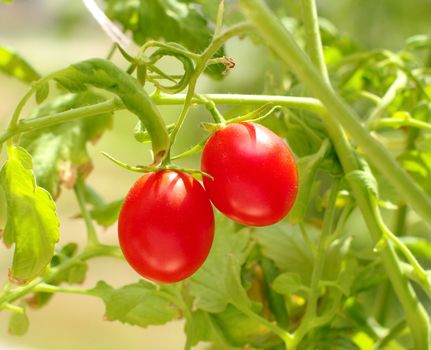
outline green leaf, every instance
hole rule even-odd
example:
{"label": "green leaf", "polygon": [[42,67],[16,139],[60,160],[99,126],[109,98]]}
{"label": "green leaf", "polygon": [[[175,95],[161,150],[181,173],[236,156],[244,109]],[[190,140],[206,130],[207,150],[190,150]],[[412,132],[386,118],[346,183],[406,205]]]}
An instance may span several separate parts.
{"label": "green leaf", "polygon": [[[351,334],[343,334],[343,330],[335,329],[327,326],[319,329],[310,338],[305,341],[306,344],[303,349],[336,350],[359,350],[358,346],[353,342]],[[367,348],[371,349],[372,347]]]}
{"label": "green leaf", "polygon": [[342,292],[345,296],[349,296],[352,286],[356,279],[356,275],[358,268],[358,263],[356,259],[349,257],[342,261],[339,274],[337,281],[339,287]]}
{"label": "green leaf", "polygon": [[226,309],[222,312],[211,316],[213,321],[222,332],[223,332],[225,340],[232,346],[241,347],[250,344],[258,348],[270,341],[274,342],[278,340],[266,326],[262,325],[261,323],[246,316],[240,311],[232,305],[228,305]]}
{"label": "green leaf", "polygon": [[[97,140],[103,132],[112,126],[112,113],[105,113],[89,118],[85,118],[66,123],[24,134],[21,138],[20,145],[27,149],[33,156],[34,169],[38,184],[50,192],[54,197],[58,196],[61,184],[71,189],[75,182],[78,170],[85,174],[91,169],[91,160],[87,148],[87,143]],[[48,115],[52,113],[65,111],[74,108],[103,102],[105,98],[90,92],[78,94],[69,94],[61,96],[38,109],[31,118],[36,118]]]}
{"label": "green leaf", "polygon": [[[286,129],[286,137],[289,145],[292,149],[294,153],[300,157],[304,157],[316,153],[319,149],[321,142],[321,138],[317,137],[313,130],[310,129],[307,125],[298,123],[297,120],[290,117],[287,122]],[[290,115],[294,115],[291,112]],[[306,135],[306,137],[303,136]]]}
{"label": "green leaf", "polygon": [[49,84],[47,83],[42,85],[37,89],[35,97],[38,104],[40,104],[48,97],[49,93]]}
{"label": "green leaf", "polygon": [[40,79],[40,75],[32,68],[30,64],[26,62],[23,58],[11,49],[0,45],[0,71],[10,76],[18,79],[24,82],[29,83]]}
{"label": "green leaf", "polygon": [[336,280],[340,273],[346,260],[350,256],[349,253],[351,248],[352,238],[351,237],[344,239],[338,239],[332,242],[328,248],[326,252],[325,264],[323,273],[324,277],[328,280]]}
{"label": "green leaf", "polygon": [[7,208],[7,222],[4,235],[4,242],[8,245],[15,243],[15,250],[9,278],[19,283],[25,283],[43,272],[53,255],[54,251],[54,246],[59,237],[59,223],[56,213],[55,204],[48,192],[36,185],[32,170],[32,160],[30,154],[22,148],[11,147],[8,152],[8,160],[1,170],[0,181],[6,196]]}
{"label": "green leaf", "polygon": [[104,199],[91,187],[86,183],[85,190],[85,198],[86,202],[92,206],[90,213],[93,219],[100,225],[104,227],[108,227],[115,223],[117,220],[124,200],[116,200],[107,204]]}
{"label": "green leaf", "polygon": [[293,294],[305,288],[304,287],[300,275],[296,273],[287,272],[278,276],[273,282],[272,287],[277,293],[282,294],[288,295]]}
{"label": "green leaf", "polygon": [[387,279],[387,277],[384,271],[381,266],[376,267],[374,264],[369,264],[369,265],[360,269],[358,268],[352,285],[350,294],[354,295],[374,288],[380,284]]}
{"label": "green leaf", "polygon": [[138,283],[128,285],[118,289],[113,288],[104,282],[98,282],[97,286],[90,293],[99,297],[104,301],[106,308],[106,319],[112,321],[118,321],[132,325],[136,325],[144,328],[150,325],[160,325],[181,317],[181,313],[179,307],[173,302],[171,298],[167,297],[168,293],[158,290],[156,286],[141,279]]}
{"label": "green leaf", "polygon": [[84,281],[88,270],[88,266],[87,263],[83,262],[79,262],[76,264],[71,268],[67,271],[67,283],[72,284],[82,284]]}
{"label": "green leaf", "polygon": [[[213,34],[208,21],[202,14],[198,5],[174,0],[154,0],[150,1],[140,0],[105,0],[106,6],[106,14],[113,20],[119,22],[126,31],[131,31],[133,35],[133,39],[139,46],[150,40],[163,40],[167,42],[174,42],[182,45],[193,52],[200,53],[209,45]],[[224,66],[220,64],[209,66],[206,71],[211,77],[220,79],[223,76]],[[215,55],[215,57],[220,57],[224,55],[224,50],[220,49]]]}
{"label": "green leaf", "polygon": [[370,169],[367,163],[363,158],[359,158],[360,170],[355,170],[346,174],[346,178],[348,182],[355,182],[359,183],[363,187],[365,187],[376,199],[378,196],[378,185],[376,179]]}
{"label": "green leaf", "polygon": [[124,200],[116,200],[116,201],[96,207],[90,211],[92,218],[100,225],[104,227],[108,227],[114,224],[118,220],[119,214]]}
{"label": "green leaf", "polygon": [[191,313],[191,318],[187,318],[187,321],[185,327],[185,331],[188,341],[192,347],[197,344],[202,341],[211,341],[211,325],[208,318],[207,314],[201,310],[197,310],[192,312]]}
{"label": "green leaf", "polygon": [[423,238],[413,237],[409,237],[405,236],[407,237],[401,237],[399,238],[408,248],[416,257],[431,260],[431,243],[430,241]]}
{"label": "green leaf", "polygon": [[[77,261],[74,265],[55,276],[55,278],[50,280],[49,285],[59,286],[62,283],[77,284],[81,284],[84,282],[88,268],[88,264],[82,261]],[[65,261],[76,255],[79,246],[75,243],[68,243],[55,253],[50,263],[50,268],[54,268]],[[31,297],[26,299],[26,303],[33,308],[40,308],[47,304],[52,299],[54,295],[53,293],[41,292],[35,292]]]}
{"label": "green leaf", "polygon": [[410,150],[412,151],[407,151],[400,155],[398,158],[402,165],[410,174],[423,189],[425,191],[431,196],[431,152],[427,151],[423,152],[419,150]]}
{"label": "green leaf", "polygon": [[10,334],[16,336],[22,336],[26,334],[29,328],[30,323],[27,315],[24,309],[23,313],[13,313],[10,318],[9,321],[8,329]]}
{"label": "green leaf", "polygon": [[[252,236],[257,241],[261,248],[263,255],[274,262],[277,267],[283,272],[288,272],[297,273],[301,278],[304,284],[308,286],[313,267],[313,257],[311,252],[304,241],[297,225],[295,226],[283,223],[279,223],[274,225],[255,229]],[[307,231],[313,241],[319,233],[311,227],[307,227]]]}
{"label": "green leaf", "polygon": [[74,64],[56,73],[53,78],[61,85],[71,92],[82,92],[86,91],[88,87],[94,87],[108,91],[118,96],[124,106],[131,112],[137,116],[144,125],[151,137],[155,165],[160,163],[166,155],[170,144],[169,136],[165,124],[157,107],[153,101],[141,86],[138,81],[119,68],[114,64],[108,60],[100,59],[95,59],[91,59]]}
{"label": "green leaf", "polygon": [[217,220],[215,238],[209,256],[203,265],[188,281],[190,284],[190,292],[195,298],[195,306],[205,311],[215,313],[223,311],[229,303],[246,307],[249,307],[249,300],[244,289],[241,284],[240,277],[240,267],[245,261],[248,254],[249,243],[249,236],[245,229],[237,232],[234,231],[234,223],[226,219],[219,216]]}
{"label": "green leaf", "polygon": [[318,169],[324,159],[325,159],[329,146],[327,139],[315,154],[300,158],[297,163],[299,183],[297,197],[294,205],[289,214],[289,223],[295,224],[304,220],[311,194],[312,187]]}

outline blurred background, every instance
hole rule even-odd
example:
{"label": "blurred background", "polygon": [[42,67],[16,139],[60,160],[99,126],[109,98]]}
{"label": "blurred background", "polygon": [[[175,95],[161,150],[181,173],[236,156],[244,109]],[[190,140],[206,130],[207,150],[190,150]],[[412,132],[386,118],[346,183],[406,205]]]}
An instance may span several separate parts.
{"label": "blurred background", "polygon": [[[23,337],[18,338],[7,335],[8,312],[0,312],[0,350],[6,349],[87,350],[141,349],[172,350],[182,349],[185,339],[180,321],[163,326],[142,329],[103,320],[104,307],[101,301],[85,296],[58,295],[43,309],[29,312],[31,324],[29,332]],[[90,57],[105,57],[111,46],[110,41],[87,12],[80,1],[54,0],[15,0],[13,5],[0,5],[0,45],[12,46],[40,72],[44,74]],[[368,48],[401,48],[406,38],[415,34],[430,34],[431,0],[343,0],[339,1],[321,0],[318,4],[321,16],[327,18],[343,33],[353,38],[361,46]],[[95,145],[89,146],[95,168],[89,179],[90,184],[109,201],[122,198],[139,175],[125,171],[103,158],[98,152],[105,151],[124,162],[146,164],[150,159],[149,148],[136,142],[132,135],[136,119],[125,113],[117,113],[114,128]],[[272,57],[267,51],[256,47],[248,40],[233,40],[226,45],[227,54],[235,59],[237,66],[222,82],[213,82],[203,76],[198,87],[198,92],[260,93],[262,89],[265,70],[271,65]],[[137,281],[138,277],[125,263],[106,258],[91,261],[85,287],[91,287],[99,280],[105,280],[113,286],[119,286]],[[73,218],[79,210],[72,192],[64,190],[58,202],[58,208],[61,224],[61,244],[71,241],[85,244],[85,228],[82,222]],[[5,127],[19,99],[27,90],[27,86],[0,74],[0,127]],[[204,137],[199,128],[199,122],[208,118],[208,113],[196,107],[189,116],[176,146],[176,151],[184,150]],[[0,244],[0,286],[5,283],[12,252]],[[103,242],[116,243],[116,226],[108,230],[98,229]],[[180,107],[160,107],[167,121],[173,121],[180,111]],[[286,5],[294,14],[298,9],[298,0],[285,0]],[[0,203],[0,228],[3,224],[5,210]],[[186,160],[188,166],[196,166],[197,157]]]}

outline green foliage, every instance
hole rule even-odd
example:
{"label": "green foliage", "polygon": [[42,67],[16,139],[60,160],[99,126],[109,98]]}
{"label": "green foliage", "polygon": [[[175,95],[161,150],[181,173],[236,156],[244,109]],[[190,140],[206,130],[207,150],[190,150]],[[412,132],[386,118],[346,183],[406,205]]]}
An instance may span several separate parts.
{"label": "green foliage", "polygon": [[[173,42],[181,44],[193,52],[200,53],[207,47],[211,40],[213,32],[210,28],[210,23],[206,17],[202,15],[198,5],[193,3],[175,0],[129,0],[125,1],[113,0],[105,0],[107,6],[106,11],[107,15],[113,20],[119,22],[126,31],[131,31],[135,42],[140,45],[150,40],[158,40],[162,39],[167,42]],[[213,78],[219,79],[223,76],[224,66],[220,64],[211,66],[205,71]],[[220,57],[224,55],[224,50],[220,49],[214,57]]]}
{"label": "green foliage", "polygon": [[30,322],[26,313],[24,309],[22,313],[13,313],[10,318],[9,321],[9,333],[12,335],[18,336],[22,336],[26,334],[28,330],[30,323]]}
{"label": "green foliage", "polygon": [[87,203],[91,205],[90,215],[99,225],[104,227],[108,227],[112,225],[117,221],[122,204],[124,200],[117,200],[107,203],[105,201],[94,189],[87,185],[85,188],[85,199]]}
{"label": "green foliage", "polygon": [[[214,242],[209,256],[203,266],[190,278],[190,292],[195,298],[195,303],[197,307],[208,312],[218,313],[224,310],[229,302],[237,306],[249,307],[249,301],[240,281],[240,266],[244,263],[247,256],[249,244],[249,237],[245,229],[233,234],[233,223],[225,219],[222,219],[217,222],[217,226]],[[213,283],[218,280],[223,282],[219,283]]]}
{"label": "green foliage", "polygon": [[412,176],[416,181],[427,193],[431,195],[431,152],[427,151],[423,152],[419,150],[410,150],[405,152],[398,157],[403,166]]}
{"label": "green foliage", "polygon": [[[0,290],[0,310],[13,311],[8,328],[11,334],[24,335],[30,323],[21,304],[41,309],[58,292],[78,293],[99,298],[104,302],[106,319],[146,328],[184,318],[187,350],[204,341],[214,350],[352,349],[426,349],[412,342],[428,332],[429,318],[420,305],[429,306],[429,287],[431,251],[431,233],[425,219],[420,221],[412,212],[412,202],[386,179],[388,174],[368,165],[376,155],[355,143],[357,134],[350,132],[335,139],[330,131],[338,123],[325,121],[328,115],[307,105],[309,90],[276,55],[264,69],[266,79],[261,90],[271,96],[271,107],[257,95],[205,95],[207,111],[214,113],[216,100],[235,105],[223,115],[227,119],[253,111],[263,111],[276,105],[277,110],[262,122],[286,140],[297,157],[300,183],[296,203],[286,220],[268,227],[244,227],[216,214],[216,233],[211,252],[202,267],[187,280],[171,285],[154,284],[143,280],[116,289],[103,280],[92,289],[82,289],[89,267],[88,260],[98,256],[122,257],[118,247],[101,244],[97,237],[83,248],[73,243],[54,249],[59,235],[58,222],[52,197],[58,198],[61,186],[72,188],[79,173],[83,179],[92,166],[87,146],[111,128],[114,110],[126,108],[139,118],[134,137],[140,142],[152,142],[156,163],[143,170],[155,170],[171,148],[169,135],[177,124],[166,126],[155,104],[185,104],[184,111],[196,103],[202,103],[202,92],[197,89],[193,102],[185,101],[184,95],[172,95],[187,88],[194,69],[193,62],[210,44],[217,16],[218,1],[188,0],[105,0],[107,15],[131,33],[135,42],[141,45],[153,40],[164,40],[149,47],[150,57],[125,57],[132,66],[126,71],[107,60],[93,59],[77,63],[43,79],[19,55],[0,47],[0,71],[28,83],[33,82],[31,94],[41,106],[24,121],[16,121],[0,137],[1,143],[8,141],[8,157],[0,176],[7,206],[7,221],[3,236],[4,243],[15,248],[10,275],[12,281],[27,285]],[[358,115],[370,142],[377,141],[386,148],[386,158],[412,175],[406,181],[414,188],[418,184],[424,193],[431,195],[431,93],[429,52],[431,41],[428,36],[415,36],[398,52],[383,50],[366,51],[336,29],[328,20],[320,19],[323,53],[334,88]],[[81,216],[85,218],[88,231],[95,231],[93,223],[107,228],[117,221],[123,199],[108,202],[86,184]],[[300,2],[271,1],[267,1],[280,18],[282,26],[291,32],[300,46],[309,49]],[[179,78],[149,66],[166,56],[175,56],[187,72]],[[225,25],[235,23],[243,16],[235,2],[226,1]],[[207,72],[220,79],[224,67],[212,64]],[[150,97],[144,89],[148,81],[158,88]],[[303,105],[286,103],[286,96],[296,97]],[[333,198],[330,193],[333,181],[341,182]],[[400,240],[386,240],[389,227]],[[392,326],[404,318],[408,320],[394,333]],[[377,227],[377,235],[369,236],[369,223]],[[269,44],[253,34],[255,45]],[[377,204],[384,208],[382,218],[376,216]],[[96,89],[114,94],[110,101]],[[47,101],[53,90],[62,94]],[[412,259],[418,259],[425,279]],[[301,69],[308,69],[309,60],[301,62]],[[360,217],[357,207],[365,208],[369,209]],[[326,217],[332,202],[334,213]],[[172,166],[167,158],[161,167]],[[199,145],[190,145],[191,150],[200,150]],[[71,120],[61,120],[65,112]],[[162,86],[160,81],[175,85]],[[225,54],[222,48],[215,56]]]}
{"label": "green foliage", "polygon": [[146,327],[150,325],[154,325],[163,324],[174,319],[179,318],[181,314],[180,309],[172,300],[172,297],[165,291],[161,290],[156,286],[148,282],[142,280],[135,284],[125,286],[119,289],[114,289],[104,282],[99,282],[95,288],[90,293],[97,296],[104,301],[106,308],[106,315],[107,320],[114,321],[114,320],[133,325],[137,325],[141,327]]}
{"label": "green foliage", "polygon": [[[298,226],[295,226],[282,223],[270,226],[266,228],[257,229],[253,232],[253,236],[261,248],[262,255],[273,261],[278,268],[282,271],[288,271],[298,275],[304,283],[309,283],[310,277],[312,272],[313,258],[312,253],[303,239]],[[314,241],[318,234],[315,229],[309,227],[309,233]]]}
{"label": "green foliage", "polygon": [[59,237],[59,223],[54,202],[48,192],[36,184],[32,171],[32,160],[30,155],[22,148],[10,147],[8,154],[9,158],[3,167],[0,176],[0,181],[6,197],[7,207],[7,221],[3,239],[6,245],[10,246],[15,243],[15,251],[9,278],[19,283],[25,283],[37,276],[43,271],[53,255],[54,247]]}
{"label": "green foliage", "polygon": [[[81,284],[84,282],[88,268],[88,264],[82,260],[78,260],[74,264],[64,271],[63,271],[50,280],[50,285],[54,286],[58,286],[63,283],[74,284]],[[49,269],[55,269],[60,265],[68,261],[77,254],[78,248],[77,243],[70,243],[65,245],[56,251],[49,265]],[[35,292],[26,302],[33,308],[40,308],[46,305],[52,298],[54,294],[46,292]]]}
{"label": "green foliage", "polygon": [[[70,189],[74,186],[78,173],[85,175],[92,169],[91,160],[87,148],[87,142],[94,142],[102,135],[104,131],[112,127],[112,113],[104,113],[92,118],[85,118],[54,126],[48,129],[42,129],[24,134],[20,141],[20,145],[28,150],[33,157],[34,171],[39,185],[49,191],[54,198],[58,196],[61,184]],[[37,110],[30,118],[44,117],[54,112],[60,112],[105,101],[103,97],[91,92],[85,92],[78,94],[69,94],[61,96],[51,101]]]}
{"label": "green foliage", "polygon": [[[4,72],[3,73],[27,83],[30,83],[41,78],[39,74],[25,59],[23,59],[20,55],[9,48],[0,45],[0,72]],[[3,1],[7,3],[11,3],[11,1]]]}
{"label": "green foliage", "polygon": [[109,61],[101,59],[91,59],[73,65],[57,73],[54,78],[63,87],[72,92],[84,92],[90,86],[106,90],[118,96],[127,109],[136,115],[145,126],[151,137],[155,163],[158,163],[165,157],[169,147],[169,137],[166,128],[159,111],[154,103],[149,97],[136,80]]}
{"label": "green foliage", "polygon": [[226,342],[231,345],[237,347],[241,347],[251,343],[258,348],[267,348],[268,344],[270,346],[280,341],[274,336],[269,329],[257,321],[249,318],[232,305],[228,305],[226,309],[222,312],[212,316],[212,320],[216,327],[217,327],[223,332]]}

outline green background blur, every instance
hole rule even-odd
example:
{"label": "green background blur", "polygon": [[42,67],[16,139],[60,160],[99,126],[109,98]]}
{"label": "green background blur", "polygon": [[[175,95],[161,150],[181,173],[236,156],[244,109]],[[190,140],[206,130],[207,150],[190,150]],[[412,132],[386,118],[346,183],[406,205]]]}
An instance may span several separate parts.
{"label": "green background blur", "polygon": [[[15,338],[7,334],[8,312],[0,312],[0,349],[111,350],[118,349],[139,350],[173,350],[182,349],[184,343],[183,322],[174,322],[164,326],[142,329],[103,320],[104,307],[101,301],[85,296],[57,295],[44,309],[36,311],[29,311],[31,325],[27,336]],[[110,42],[79,1],[55,0],[16,0],[12,6],[0,5],[0,45],[12,46],[43,74],[80,60],[92,57],[105,57],[110,47]],[[341,32],[354,38],[357,43],[365,48],[389,48],[395,50],[401,48],[405,39],[415,34],[431,34],[431,0],[322,0],[318,2],[321,16],[329,19]],[[99,151],[106,151],[121,160],[133,164],[145,164],[150,160],[148,147],[138,144],[132,135],[136,119],[125,113],[117,113],[113,131],[106,134],[98,144],[89,148],[94,157],[95,168],[88,181],[108,200],[122,198],[138,175],[124,171],[99,155]],[[227,44],[227,54],[235,59],[237,66],[223,82],[211,82],[203,76],[198,87],[199,92],[261,93],[265,71],[271,64],[272,59],[266,50],[254,47],[248,40],[236,41]],[[138,277],[125,263],[106,258],[91,261],[85,286],[92,287],[100,278],[115,286],[119,286],[136,281]],[[61,242],[78,241],[81,245],[85,243],[85,229],[82,221],[73,219],[78,210],[73,194],[69,191],[64,190],[58,204],[61,226]],[[5,126],[19,99],[26,91],[27,87],[21,83],[0,75],[0,127]],[[202,135],[197,124],[208,117],[205,111],[196,107],[190,115],[180,136],[176,151],[180,151],[199,141]],[[0,286],[5,282],[12,251],[0,245]],[[115,227],[105,231],[99,229],[103,242],[116,243],[116,232]],[[178,114],[180,107],[161,107],[162,112],[167,121],[173,121]],[[298,11],[298,0],[284,0],[293,13]],[[196,165],[198,157],[185,161],[187,165]],[[0,205],[0,225],[4,219],[4,207]]]}

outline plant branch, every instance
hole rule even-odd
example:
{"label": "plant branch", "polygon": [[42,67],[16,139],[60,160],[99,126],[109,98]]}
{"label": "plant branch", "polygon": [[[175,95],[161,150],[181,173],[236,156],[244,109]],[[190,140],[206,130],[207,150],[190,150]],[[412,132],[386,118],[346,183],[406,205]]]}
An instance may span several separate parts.
{"label": "plant branch", "polygon": [[326,256],[326,252],[328,245],[330,236],[332,232],[335,211],[335,207],[339,184],[340,179],[334,179],[330,191],[330,196],[324,218],[322,231],[319,237],[318,246],[313,266],[313,270],[311,280],[310,291],[304,316],[300,325],[293,335],[293,341],[289,350],[295,350],[302,340],[305,335],[314,327],[314,321],[317,317],[317,303],[320,292],[319,284],[322,278]]}
{"label": "plant branch", "polygon": [[407,82],[407,76],[403,71],[399,70],[397,72],[397,76],[395,80],[389,88],[376,107],[372,111],[366,121],[366,125],[369,127],[374,125],[372,124],[377,121],[381,117],[388,107],[393,101],[397,95],[400,90],[406,86]]}
{"label": "plant branch", "polygon": [[93,221],[91,215],[86,206],[85,195],[84,193],[85,189],[85,185],[81,175],[78,174],[74,188],[75,193],[80,209],[83,218],[86,226],[87,232],[87,245],[98,245],[99,243],[96,230],[94,226]]}
{"label": "plant branch", "polygon": [[314,0],[301,0],[301,4],[302,8],[304,25],[306,34],[307,49],[310,57],[312,61],[321,73],[323,79],[327,82],[329,82],[329,76],[328,71],[326,68],[324,57],[321,53],[322,51],[322,45],[319,25],[318,22],[318,16],[316,6]]}
{"label": "plant branch", "polygon": [[257,314],[248,308],[246,307],[240,307],[237,305],[235,305],[241,312],[250,318],[260,323],[266,327],[271,331],[282,339],[285,344],[286,348],[290,350],[291,349],[291,345],[293,338],[291,334],[278,326],[277,324],[271,322]]}
{"label": "plant branch", "polygon": [[[355,112],[347,106],[324,79],[320,77],[319,72],[305,54],[296,43],[293,37],[282,25],[261,0],[240,0],[241,4],[247,17],[254,23],[259,33],[268,44],[292,70],[302,82],[307,89],[321,100],[327,108],[329,113],[323,113],[322,117],[344,169],[345,173],[349,173],[358,169],[358,163],[340,125],[344,126],[372,162],[403,195],[418,213],[426,222],[431,223],[431,201],[428,197],[396,162],[382,146],[371,137],[366,129],[362,127]],[[411,286],[403,274],[397,257],[392,246],[388,244],[380,253],[386,270],[405,312],[415,345],[416,350],[428,350],[429,328],[429,318]],[[374,241],[379,241],[382,236],[381,228],[375,215],[381,215],[374,211],[369,191],[359,183],[351,180],[350,185]]]}
{"label": "plant branch", "polygon": [[[47,128],[56,125],[82,118],[87,118],[124,109],[126,109],[119,99],[114,98],[97,104],[75,108],[62,112],[36,118],[32,118],[20,120],[18,124],[11,129],[6,130],[0,134],[0,145],[12,137],[21,133]],[[235,104],[244,105],[253,105],[260,106],[268,103],[294,109],[302,109],[318,113],[324,111],[324,108],[320,102],[314,98],[266,95],[217,94],[206,94],[205,97],[215,103],[229,105]],[[186,94],[176,94],[172,95],[164,94],[153,94],[152,99],[158,105],[178,105],[183,104],[186,98]],[[192,104],[204,104],[204,102],[195,96],[192,100]]]}
{"label": "plant branch", "polygon": [[[310,60],[297,44],[292,36],[272,13],[262,0],[240,0],[247,17],[255,24],[256,28],[266,42],[294,72],[310,92],[322,101],[327,108],[333,128],[339,123],[347,130],[352,138],[367,156],[370,161],[386,178],[394,187],[398,188],[401,194],[425,222],[431,224],[431,199],[413,180],[382,145],[370,136],[368,130],[362,126],[357,115],[321,77],[318,70],[313,66]],[[349,159],[350,165],[356,165],[351,152],[346,150],[340,157]],[[337,143],[337,138],[332,138],[333,142]]]}
{"label": "plant branch", "polygon": [[[231,38],[245,33],[246,32],[251,30],[251,26],[247,23],[241,23],[232,27],[225,32],[213,38],[212,42],[210,44],[198,59],[195,69],[190,79],[186,96],[184,100],[183,108],[175,126],[170,136],[171,147],[175,143],[176,137],[186,117],[194,96],[197,82],[200,76],[206,68],[208,62],[211,58],[224,43]],[[170,151],[166,160],[169,161],[170,155]]]}
{"label": "plant branch", "polygon": [[81,253],[63,262],[59,265],[52,269],[45,275],[35,279],[26,285],[21,287],[6,291],[0,295],[0,310],[5,303],[11,303],[34,291],[34,290],[39,284],[44,283],[48,284],[52,281],[59,275],[70,268],[77,263],[81,261],[85,261],[95,257],[108,256],[119,258],[123,258],[120,248],[116,246],[99,244],[94,246],[89,246]]}

